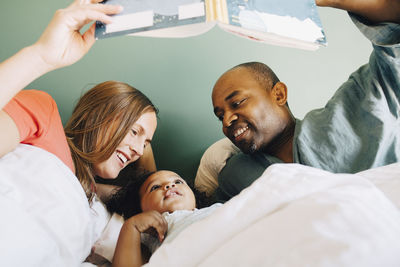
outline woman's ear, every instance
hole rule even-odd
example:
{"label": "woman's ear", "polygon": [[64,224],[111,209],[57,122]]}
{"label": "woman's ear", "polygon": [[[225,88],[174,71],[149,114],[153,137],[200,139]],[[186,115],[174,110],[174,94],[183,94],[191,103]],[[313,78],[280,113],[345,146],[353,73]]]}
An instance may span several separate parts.
{"label": "woman's ear", "polygon": [[280,106],[282,106],[286,104],[287,100],[287,86],[282,82],[277,82],[273,87],[271,90],[272,91],[272,95],[276,103]]}

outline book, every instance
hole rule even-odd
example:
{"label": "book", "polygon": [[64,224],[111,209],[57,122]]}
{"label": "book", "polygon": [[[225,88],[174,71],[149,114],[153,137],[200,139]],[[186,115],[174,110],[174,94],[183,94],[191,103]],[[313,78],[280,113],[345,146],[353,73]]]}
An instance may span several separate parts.
{"label": "book", "polygon": [[124,9],[121,13],[113,17],[113,23],[105,24],[97,21],[95,35],[97,39],[129,34],[128,35],[167,38],[186,37],[198,35],[207,32],[216,25],[229,32],[253,40],[281,46],[292,47],[310,50],[314,50],[327,44],[326,38],[318,12],[315,0],[106,0],[101,3],[122,5]]}

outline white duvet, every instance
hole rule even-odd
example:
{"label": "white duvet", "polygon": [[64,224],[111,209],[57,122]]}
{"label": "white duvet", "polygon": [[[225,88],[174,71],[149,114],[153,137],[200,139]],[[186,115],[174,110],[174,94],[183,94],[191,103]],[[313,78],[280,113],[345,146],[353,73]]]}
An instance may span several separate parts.
{"label": "white duvet", "polygon": [[16,150],[0,158],[0,266],[36,266],[44,267],[48,266],[67,267],[80,266],[90,252],[92,245],[100,234],[105,222],[107,215],[101,207],[96,211],[92,208],[100,206],[98,202],[94,202],[91,209],[84,192],[79,182],[73,173],[54,155],[39,148],[27,145],[19,145]]}
{"label": "white duvet", "polygon": [[[170,243],[162,245],[150,258],[149,266],[337,266],[400,266],[400,163],[366,171],[357,175],[334,174],[316,169],[295,164],[277,164],[272,166],[251,186],[217,210],[209,217],[188,227]],[[90,207],[80,184],[70,170],[52,154],[32,146],[20,145],[16,150],[0,159],[0,266],[79,266],[89,253],[93,244],[98,238],[108,218],[102,206],[94,211],[95,205]],[[116,242],[118,231],[114,231],[111,237]],[[102,238],[113,231],[104,231]]]}
{"label": "white duvet", "polygon": [[171,243],[161,246],[152,256],[147,266],[342,266],[387,266],[400,266],[400,164],[395,164],[362,173],[358,175],[335,174],[296,164],[276,164],[267,169],[257,181],[239,195],[228,202],[209,217],[188,227]]}

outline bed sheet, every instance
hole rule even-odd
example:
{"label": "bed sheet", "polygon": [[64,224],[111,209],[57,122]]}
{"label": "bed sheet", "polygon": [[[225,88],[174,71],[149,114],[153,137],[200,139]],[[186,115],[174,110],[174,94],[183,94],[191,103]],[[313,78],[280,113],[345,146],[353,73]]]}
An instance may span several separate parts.
{"label": "bed sheet", "polygon": [[263,175],[248,188],[225,204],[211,216],[188,227],[171,243],[163,245],[155,252],[146,266],[400,266],[400,209],[373,183],[377,183],[382,188],[391,188],[391,197],[396,192],[400,195],[400,189],[397,182],[400,177],[400,164],[394,164],[378,169],[356,175],[346,174],[335,174],[309,167],[296,164],[275,164],[266,170]]}

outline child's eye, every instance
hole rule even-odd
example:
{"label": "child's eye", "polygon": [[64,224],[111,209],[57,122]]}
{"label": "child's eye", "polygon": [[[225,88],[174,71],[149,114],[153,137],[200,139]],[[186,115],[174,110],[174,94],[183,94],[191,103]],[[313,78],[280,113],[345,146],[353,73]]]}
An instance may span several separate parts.
{"label": "child's eye", "polygon": [[175,184],[183,184],[183,181],[178,179],[178,180],[175,181]]}
{"label": "child's eye", "polygon": [[160,188],[162,186],[158,185],[154,185],[150,188],[150,192],[151,192]]}

